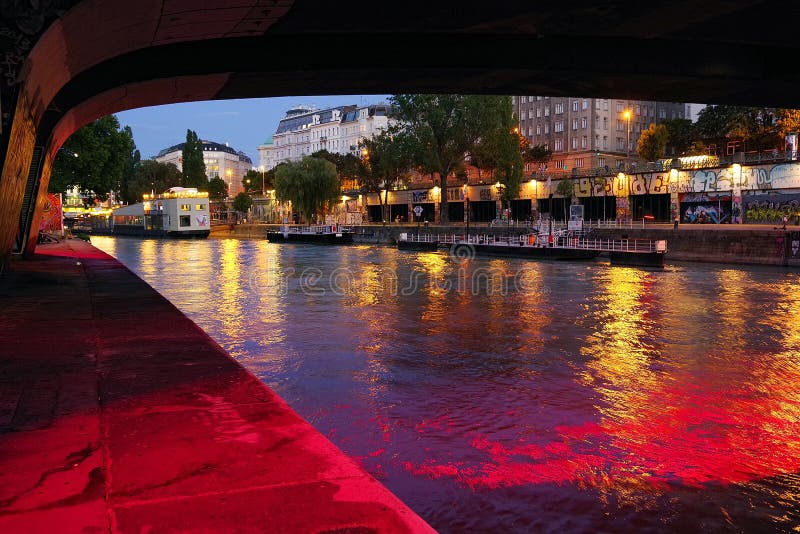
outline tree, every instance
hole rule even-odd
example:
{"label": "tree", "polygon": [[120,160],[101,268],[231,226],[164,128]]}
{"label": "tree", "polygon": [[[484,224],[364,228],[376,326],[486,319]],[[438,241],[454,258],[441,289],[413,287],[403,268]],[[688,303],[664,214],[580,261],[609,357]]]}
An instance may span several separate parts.
{"label": "tree", "polygon": [[181,173],[174,164],[167,164],[158,162],[154,160],[145,160],[138,163],[133,170],[133,174],[128,183],[125,199],[128,203],[134,203],[141,202],[143,194],[152,192],[157,193],[161,193],[172,187],[180,186],[181,182]]}
{"label": "tree", "polygon": [[111,115],[99,119],[81,128],[71,135],[57,153],[53,165],[49,187],[50,192],[63,192],[76,186],[85,194],[105,200],[112,191],[119,192],[123,185],[123,175],[135,148],[130,128],[120,129],[119,121],[115,116]]}
{"label": "tree", "polygon": [[[249,169],[245,174],[242,179],[242,184],[245,191],[250,192],[254,192],[256,191],[261,192],[262,186],[262,173],[254,169]],[[265,187],[266,190],[266,184]]]}
{"label": "tree", "polygon": [[566,179],[560,180],[556,189],[556,193],[566,198],[571,200],[574,195],[574,185],[571,179]]}
{"label": "tree", "polygon": [[782,145],[782,140],[779,134],[776,120],[779,110],[772,108],[745,107],[737,106],[715,105],[704,108],[700,113],[695,127],[702,140],[711,141],[726,142],[730,140],[742,141],[742,150],[760,150],[774,148]]}
{"label": "tree", "polygon": [[654,161],[664,156],[668,140],[668,130],[663,124],[658,125],[651,123],[647,129],[642,132],[639,138],[637,146],[637,152],[640,157],[646,161]]}
{"label": "tree", "polygon": [[800,110],[796,109],[779,109],[777,112],[777,128],[779,136],[784,138],[789,133],[800,133]]}
{"label": "tree", "polygon": [[660,123],[667,129],[667,145],[665,154],[672,156],[681,156],[688,155],[690,148],[693,144],[698,139],[697,134],[690,119],[673,119]]}
{"label": "tree", "polygon": [[208,189],[209,193],[209,199],[213,201],[220,201],[225,199],[228,195],[228,187],[225,181],[219,177],[215,177],[210,180]]}
{"label": "tree", "polygon": [[288,162],[278,166],[275,175],[275,189],[277,199],[281,201],[291,201],[295,209],[302,213],[307,221],[311,221],[312,216],[339,198],[341,194],[340,184],[335,165],[323,159],[311,157],[305,157],[297,162]]}
{"label": "tree", "polygon": [[209,182],[206,173],[206,169],[203,157],[203,146],[196,133],[191,130],[187,130],[186,140],[182,152],[182,157],[183,183],[184,187],[192,187],[196,188],[200,191],[208,191]]}
{"label": "tree", "polygon": [[250,195],[244,192],[240,192],[234,199],[232,206],[234,210],[242,213],[246,213],[251,207],[253,203]]}
{"label": "tree", "polygon": [[523,152],[523,160],[527,163],[534,163],[545,164],[552,158],[552,150],[546,147],[544,144],[540,144],[526,148]]}
{"label": "tree", "polygon": [[402,136],[396,136],[388,131],[383,131],[371,138],[362,140],[359,146],[362,150],[363,158],[358,165],[353,167],[363,191],[368,192],[383,192],[379,197],[382,208],[382,218],[385,222],[389,217],[387,210],[388,191],[391,186],[396,187],[401,180],[408,175],[411,165],[409,150],[402,144],[406,138]]}
{"label": "tree", "polygon": [[501,112],[507,108],[502,103],[511,97],[460,95],[425,95],[399,94],[391,98],[392,116],[402,124],[390,131],[407,150],[410,160],[425,172],[438,174],[441,193],[440,206],[441,222],[448,222],[447,200],[447,177],[463,166],[465,156],[481,138],[485,137],[504,123]]}

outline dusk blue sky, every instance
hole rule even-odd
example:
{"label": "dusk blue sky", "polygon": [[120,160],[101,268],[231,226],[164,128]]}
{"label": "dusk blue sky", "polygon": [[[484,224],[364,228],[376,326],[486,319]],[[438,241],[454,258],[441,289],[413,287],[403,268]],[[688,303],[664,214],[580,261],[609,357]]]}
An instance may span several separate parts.
{"label": "dusk blue sky", "polygon": [[[251,157],[254,166],[258,166],[257,147],[275,132],[279,121],[290,107],[300,104],[313,105],[321,109],[339,105],[380,103],[388,101],[389,95],[344,95],[340,96],[305,96],[196,102],[159,106],[126,111],[117,114],[121,124],[132,127],[135,142],[143,158],[152,158],[162,149],[185,141],[187,128],[196,131],[201,139],[228,144],[235,149],[243,151]],[[692,114],[694,120],[702,104],[692,104]]]}
{"label": "dusk blue sky", "polygon": [[131,126],[135,143],[143,158],[152,158],[162,149],[185,141],[187,128],[196,131],[201,139],[228,144],[235,149],[243,151],[251,157],[254,166],[258,166],[257,147],[275,132],[279,121],[290,107],[300,104],[313,105],[321,109],[338,105],[369,104],[388,101],[389,95],[345,95],[341,96],[306,96],[196,102],[150,107],[121,112],[116,114],[121,124]]}

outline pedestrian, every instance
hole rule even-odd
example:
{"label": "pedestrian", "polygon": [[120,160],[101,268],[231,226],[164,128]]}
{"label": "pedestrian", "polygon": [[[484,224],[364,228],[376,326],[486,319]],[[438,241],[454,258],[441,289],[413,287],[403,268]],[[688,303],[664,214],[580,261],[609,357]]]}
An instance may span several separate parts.
{"label": "pedestrian", "polygon": [[785,214],[782,219],[782,229],[785,230],[786,230],[787,222],[788,222],[788,218]]}
{"label": "pedestrian", "polygon": [[674,229],[676,230],[678,229],[679,221],[679,216],[676,215],[674,219]]}

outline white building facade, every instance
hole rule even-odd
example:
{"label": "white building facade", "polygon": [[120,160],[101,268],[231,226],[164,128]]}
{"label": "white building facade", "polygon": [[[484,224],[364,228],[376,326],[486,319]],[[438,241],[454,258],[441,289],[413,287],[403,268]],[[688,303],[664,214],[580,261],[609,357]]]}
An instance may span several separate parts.
{"label": "white building facade", "polygon": [[326,150],[331,153],[359,155],[359,141],[378,134],[395,122],[389,116],[389,106],[385,104],[376,104],[367,106],[342,106],[320,110],[305,106],[297,106],[288,110],[285,117],[280,121],[275,133],[265,144],[258,146],[259,158],[259,169],[265,171],[287,161],[297,161],[320,150]]}
{"label": "white building facade", "polygon": [[[206,175],[209,180],[216,177],[223,179],[228,186],[228,196],[232,198],[244,190],[242,183],[245,174],[253,168],[252,160],[244,153],[236,150],[226,144],[217,143],[210,141],[202,140],[204,161],[206,168]],[[174,163],[182,172],[182,152],[185,142],[160,151],[153,159],[162,163]]]}

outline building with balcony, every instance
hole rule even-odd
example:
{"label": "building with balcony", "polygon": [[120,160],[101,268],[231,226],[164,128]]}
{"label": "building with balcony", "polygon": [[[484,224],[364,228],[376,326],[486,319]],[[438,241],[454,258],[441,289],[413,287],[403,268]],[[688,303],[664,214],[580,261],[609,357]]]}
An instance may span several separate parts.
{"label": "building with balcony", "polygon": [[689,105],[683,103],[614,99],[530,96],[513,96],[513,105],[519,119],[520,133],[525,136],[531,145],[546,145],[553,153],[551,160],[546,166],[549,173],[572,173],[574,168],[580,173],[583,169],[607,167],[614,169],[628,158],[637,158],[636,149],[640,134],[652,123],[658,124],[667,120],[690,118]]}
{"label": "building with balcony", "polygon": [[359,141],[378,134],[394,122],[389,116],[389,106],[385,104],[374,104],[366,106],[351,105],[334,107],[320,110],[309,106],[297,106],[288,110],[285,117],[280,121],[274,134],[262,145],[258,145],[259,159],[259,168],[266,171],[283,162],[299,160],[320,150],[326,150],[331,153],[359,155]]}
{"label": "building with balcony", "polygon": [[[209,180],[216,177],[222,178],[228,186],[228,196],[232,198],[244,190],[242,183],[245,174],[253,168],[252,159],[243,152],[238,151],[228,145],[205,140],[201,140],[203,147],[203,155],[206,168],[206,175]],[[154,158],[157,162],[166,163],[174,163],[182,172],[182,153],[185,142],[161,150]]]}

